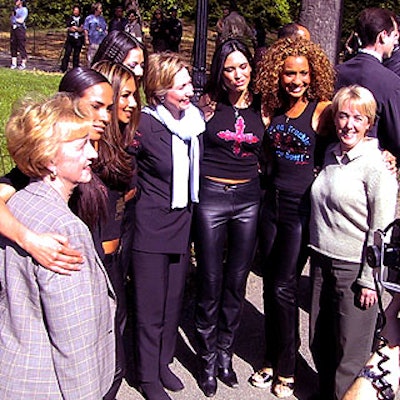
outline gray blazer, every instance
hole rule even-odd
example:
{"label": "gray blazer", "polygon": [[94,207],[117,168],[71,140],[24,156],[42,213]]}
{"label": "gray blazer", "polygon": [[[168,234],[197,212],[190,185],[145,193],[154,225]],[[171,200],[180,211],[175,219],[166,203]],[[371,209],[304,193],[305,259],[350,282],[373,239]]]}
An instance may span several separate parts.
{"label": "gray blazer", "polygon": [[68,206],[58,193],[42,181],[32,183],[23,190],[16,193],[8,203],[11,210],[18,220],[36,232],[54,232],[67,236],[71,246],[80,250],[86,256],[80,272],[75,272],[70,276],[59,275],[42,267],[18,246],[0,236],[0,399],[31,399],[44,400],[63,399],[80,400],[87,399],[100,400],[112,385],[115,369],[115,337],[114,332],[115,296],[103,266],[95,251],[91,235],[86,225],[69,210]]}

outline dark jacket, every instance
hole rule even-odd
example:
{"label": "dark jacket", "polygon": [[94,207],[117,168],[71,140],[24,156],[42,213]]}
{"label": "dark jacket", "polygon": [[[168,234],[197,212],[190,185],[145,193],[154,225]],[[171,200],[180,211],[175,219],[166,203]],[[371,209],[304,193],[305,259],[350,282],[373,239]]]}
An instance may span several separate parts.
{"label": "dark jacket", "polygon": [[371,136],[377,136],[382,147],[388,150],[400,160],[400,77],[382,65],[377,58],[369,54],[363,53],[359,53],[353,58],[337,67],[337,74],[336,90],[342,87],[354,84],[358,84],[367,88],[372,92],[377,102],[377,119],[375,124],[371,131]]}
{"label": "dark jacket", "polygon": [[391,57],[386,59],[383,61],[383,65],[395,73],[400,77],[400,47],[398,46],[394,51]]}
{"label": "dark jacket", "polygon": [[152,116],[142,113],[140,123],[138,127],[134,143],[129,147],[129,152],[136,155],[138,172],[138,192],[135,205],[133,249],[145,252],[167,254],[185,254],[188,249],[191,220],[191,206],[181,209],[171,209],[172,165],[172,135],[169,130]]}

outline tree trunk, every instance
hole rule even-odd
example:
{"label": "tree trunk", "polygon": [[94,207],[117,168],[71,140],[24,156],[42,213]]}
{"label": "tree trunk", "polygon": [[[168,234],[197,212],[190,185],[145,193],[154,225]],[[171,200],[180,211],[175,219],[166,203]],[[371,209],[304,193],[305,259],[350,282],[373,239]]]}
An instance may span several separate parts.
{"label": "tree trunk", "polygon": [[342,18],[343,6],[343,0],[302,0],[302,4],[301,9],[299,23],[307,27],[311,34],[311,40],[321,45],[327,54],[330,60],[333,64],[337,64],[340,47],[340,39]]}

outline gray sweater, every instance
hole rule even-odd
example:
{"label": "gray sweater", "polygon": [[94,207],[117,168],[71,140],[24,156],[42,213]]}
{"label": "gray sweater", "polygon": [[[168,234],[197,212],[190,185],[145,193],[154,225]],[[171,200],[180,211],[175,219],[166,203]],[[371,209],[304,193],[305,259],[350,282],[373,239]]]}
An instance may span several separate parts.
{"label": "gray sweater", "polygon": [[344,155],[341,155],[340,144],[331,145],[326,151],[324,167],[312,185],[311,198],[310,247],[320,253],[334,259],[360,263],[361,273],[357,282],[360,286],[374,289],[372,277],[372,270],[367,264],[365,254],[367,245],[373,244],[374,233],[378,228],[383,229],[394,219],[396,205],[398,184],[395,176],[386,167],[376,139],[365,139]]}

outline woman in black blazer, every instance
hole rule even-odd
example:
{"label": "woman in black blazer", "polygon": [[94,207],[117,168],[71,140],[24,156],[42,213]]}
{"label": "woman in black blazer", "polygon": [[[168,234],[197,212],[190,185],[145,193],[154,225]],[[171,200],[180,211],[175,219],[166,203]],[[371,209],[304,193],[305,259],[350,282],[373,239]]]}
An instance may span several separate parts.
{"label": "woman in black blazer", "polygon": [[174,391],[183,390],[183,384],[172,372],[169,367],[174,355],[177,332],[188,260],[189,237],[191,220],[191,202],[198,202],[199,148],[198,136],[204,131],[204,122],[200,111],[191,104],[190,100],[193,95],[193,88],[187,66],[177,54],[167,53],[150,55],[145,85],[146,98],[149,105],[142,110],[141,120],[131,150],[136,155],[138,171],[138,193],[135,206],[132,258],[137,333],[138,377],[140,387],[145,397],[150,400],[166,400],[170,399],[164,388]]}

